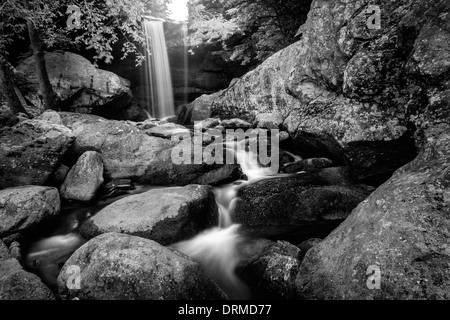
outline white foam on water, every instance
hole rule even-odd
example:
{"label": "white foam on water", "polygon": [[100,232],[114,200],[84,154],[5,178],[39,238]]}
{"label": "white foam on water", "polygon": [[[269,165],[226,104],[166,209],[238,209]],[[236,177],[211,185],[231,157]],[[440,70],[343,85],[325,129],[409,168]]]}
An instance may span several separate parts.
{"label": "white foam on water", "polygon": [[[246,284],[240,280],[235,271],[236,268],[242,259],[238,249],[239,245],[245,240],[243,236],[239,231],[241,225],[233,224],[232,215],[238,198],[237,196],[239,188],[256,182],[265,179],[274,177],[270,168],[262,167],[258,162],[256,153],[247,150],[241,146],[236,148],[228,143],[226,149],[234,151],[237,162],[241,167],[244,174],[248,177],[248,181],[240,180],[235,183],[220,187],[214,189],[215,198],[219,209],[219,226],[210,230],[204,232],[190,240],[184,241],[171,246],[196,260],[206,271],[206,272],[224,291],[230,299],[250,299],[250,292]],[[233,143],[237,144],[245,143],[245,141]]]}

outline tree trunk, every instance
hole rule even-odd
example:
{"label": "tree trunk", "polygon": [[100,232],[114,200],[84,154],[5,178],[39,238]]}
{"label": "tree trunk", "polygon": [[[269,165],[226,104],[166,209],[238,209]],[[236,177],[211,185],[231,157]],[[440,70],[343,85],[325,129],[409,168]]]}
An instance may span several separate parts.
{"label": "tree trunk", "polygon": [[21,102],[15,90],[15,86],[13,82],[13,76],[10,68],[5,57],[0,53],[0,89],[3,94],[10,109],[13,114],[23,113],[28,115]]}
{"label": "tree trunk", "polygon": [[48,109],[59,110],[59,99],[51,84],[47,71],[46,66],[44,51],[44,45],[39,35],[38,31],[31,20],[27,20],[27,24],[30,41],[33,52],[36,70],[37,77],[40,89],[43,96],[45,108]]}

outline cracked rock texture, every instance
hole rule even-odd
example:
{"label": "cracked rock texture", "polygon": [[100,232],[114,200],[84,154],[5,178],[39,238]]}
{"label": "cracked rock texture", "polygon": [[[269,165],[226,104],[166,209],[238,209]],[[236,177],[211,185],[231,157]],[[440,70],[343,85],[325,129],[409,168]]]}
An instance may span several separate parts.
{"label": "cracked rock texture", "polygon": [[[442,124],[427,131],[425,137],[425,148],[413,162],[398,170],[390,180],[385,183],[357,207],[343,223],[325,239],[308,251],[301,265],[296,281],[299,298],[311,299],[450,299],[450,247],[449,243],[450,221],[450,125]],[[369,276],[366,272],[370,266],[377,266],[381,272],[380,290],[369,290],[367,284]]]}
{"label": "cracked rock texture", "polygon": [[[343,144],[356,141],[381,141],[398,139],[408,132],[410,126],[421,128],[430,124],[449,120],[450,68],[450,3],[445,1],[405,0],[400,1],[380,0],[376,1],[314,0],[307,21],[301,28],[302,39],[275,54],[258,67],[233,83],[229,88],[209,96],[204,95],[188,106],[183,113],[184,119],[198,120],[213,116],[228,118],[238,117],[248,121],[254,121],[260,113],[276,113],[282,117],[284,125],[293,136],[300,131],[315,133],[327,132]],[[378,5],[381,10],[381,29],[368,29],[367,21],[373,12],[368,12],[369,5]],[[417,137],[419,146],[422,141]]]}

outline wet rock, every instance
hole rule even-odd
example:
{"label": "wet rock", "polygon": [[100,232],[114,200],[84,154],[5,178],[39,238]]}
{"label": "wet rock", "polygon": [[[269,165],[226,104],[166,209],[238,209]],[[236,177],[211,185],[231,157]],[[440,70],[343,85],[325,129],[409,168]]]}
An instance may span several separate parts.
{"label": "wet rock", "polygon": [[226,129],[241,129],[245,130],[249,129],[253,127],[251,123],[248,122],[241,119],[235,118],[236,119],[231,119],[223,120],[221,123],[222,126]]}
{"label": "wet rock", "polygon": [[[225,299],[224,294],[212,280],[208,278],[198,264],[186,256],[172,249],[164,247],[151,240],[117,233],[107,233],[94,238],[76,251],[65,264],[58,278],[58,287],[59,295],[64,299],[78,298],[82,300],[186,300]],[[70,266],[79,266],[81,273],[81,289],[69,289],[66,285],[67,281],[71,275]]]}
{"label": "wet rock", "polygon": [[333,161],[329,159],[325,158],[312,158],[308,159],[304,159],[289,163],[285,164],[283,170],[287,173],[295,173],[303,171],[312,171],[316,169],[320,169],[329,167],[333,166]]}
{"label": "wet rock", "polygon": [[65,125],[72,129],[76,137],[75,144],[71,151],[75,157],[87,151],[95,151],[101,154],[103,159],[105,178],[109,180],[118,179],[131,179],[142,184],[161,185],[187,185],[205,173],[218,167],[203,164],[175,164],[172,158],[172,150],[178,143],[159,137],[149,136],[135,126],[118,121],[107,120],[96,116],[67,113],[62,112],[61,116]]}
{"label": "wet rock", "polygon": [[10,256],[18,261],[20,262],[18,263],[22,263],[22,251],[20,243],[14,241],[9,247]]}
{"label": "wet rock", "polygon": [[116,180],[109,181],[109,182],[105,184],[105,189],[108,190],[116,188],[133,189],[133,186],[131,180],[127,179],[114,179]]}
{"label": "wet rock", "polygon": [[51,176],[49,180],[49,183],[53,186],[55,186],[59,187],[62,183],[63,184],[70,170],[70,168],[63,164],[60,164],[55,170]]}
{"label": "wet rock", "polygon": [[149,119],[148,119],[143,122],[136,124],[137,127],[142,130],[146,130],[151,129],[160,125],[161,125],[161,121],[157,119],[153,118]]}
{"label": "wet rock", "polygon": [[179,187],[156,189],[137,195],[132,195],[117,201],[103,209],[81,226],[80,232],[85,238],[89,239],[103,233],[116,232],[139,236],[153,240],[165,245],[186,239],[215,224],[217,220],[217,209],[211,189],[207,186],[191,185],[185,187]]}
{"label": "wet rock", "polygon": [[[363,142],[390,142],[417,131],[415,142],[420,145],[422,132],[427,125],[449,121],[449,42],[450,37],[448,13],[450,9],[450,2],[432,2],[421,0],[408,0],[401,2],[381,0],[376,3],[383,15],[381,28],[367,28],[369,3],[314,0],[306,23],[300,27],[301,39],[270,57],[259,66],[235,81],[228,88],[208,96],[204,95],[195,100],[190,106],[203,106],[201,115],[235,118],[252,121],[260,115],[270,112],[280,114],[284,120],[283,126],[293,137],[300,132],[317,135],[330,134],[343,149],[350,143]],[[381,161],[383,151],[373,150],[364,155],[362,148],[359,159],[377,159],[372,173],[367,166],[355,171],[363,180],[378,174],[377,183],[385,181],[389,176],[380,179],[381,175],[399,167],[395,157],[385,155],[388,162]],[[304,158],[326,157],[335,161],[337,166],[346,164],[342,156],[331,151],[317,153],[317,142],[298,149],[311,154],[301,154]]]}
{"label": "wet rock", "polygon": [[206,173],[199,178],[193,182],[194,184],[207,185],[216,185],[230,183],[240,178],[242,174],[239,165],[224,165],[224,166],[212,171]]}
{"label": "wet rock", "polygon": [[179,113],[178,119],[178,123],[183,124],[194,124],[195,121],[201,121],[211,117],[211,107],[214,102],[214,97],[207,95],[201,95],[202,99],[198,99],[186,106],[183,106]]}
{"label": "wet rock", "polygon": [[307,240],[306,240],[301,243],[298,245],[296,246],[300,249],[301,253],[300,256],[300,260],[303,260],[304,257],[310,249],[311,249],[316,245],[322,241],[322,239],[316,238],[312,238]]}
{"label": "wet rock", "polygon": [[281,131],[279,134],[279,141],[282,142],[288,140],[290,137],[289,133],[285,132],[286,131]]}
{"label": "wet rock", "polygon": [[131,180],[127,179],[115,179],[105,184],[103,193],[102,194],[102,198],[116,197],[127,192],[127,190],[132,190],[135,188]]}
{"label": "wet rock", "polygon": [[148,135],[162,138],[167,139],[177,139],[174,141],[178,141],[177,135],[190,134],[190,130],[185,127],[184,126],[172,123],[165,123],[167,124],[162,124],[146,130],[145,131]]}
{"label": "wet rock", "polygon": [[340,224],[360,202],[364,200],[370,193],[362,188],[347,186],[329,186],[316,175],[304,173],[293,177],[275,178],[260,181],[244,187],[238,190],[238,199],[232,219],[237,223],[242,224],[252,229],[259,235],[273,239],[300,241],[313,237],[321,237],[325,236]]}
{"label": "wet rock", "polygon": [[47,121],[51,123],[59,125],[63,125],[61,117],[58,112],[49,110],[47,110],[39,116],[34,119],[38,120],[42,120]]}
{"label": "wet rock", "polygon": [[270,129],[268,130],[275,129],[279,129],[281,125],[282,125],[284,121],[283,118],[280,114],[274,113],[260,113],[256,115],[255,124],[257,128]]}
{"label": "wet rock", "polygon": [[37,275],[24,271],[16,259],[8,259],[0,263],[0,300],[55,300],[55,298],[51,291],[41,281]]}
{"label": "wet rock", "polygon": [[[449,299],[450,277],[450,257],[448,247],[450,195],[450,134],[450,126],[445,124],[428,129],[425,136],[426,145],[414,161],[395,172],[394,176],[375,191],[370,197],[360,204],[346,220],[324,240],[315,246],[306,254],[297,277],[297,286],[300,298],[313,299],[393,299],[397,300],[412,299]],[[367,283],[372,280],[367,274],[369,268],[381,271],[380,290],[368,290]]]}
{"label": "wet rock", "polygon": [[57,188],[34,186],[28,186],[26,187],[18,187],[5,189],[0,191],[0,237],[16,232],[26,230],[44,220],[59,213],[60,207],[60,200]]}
{"label": "wet rock", "polygon": [[13,127],[4,129],[0,133],[0,177],[0,189],[22,185],[43,185],[48,179],[59,163],[61,159],[72,144],[74,140],[74,136],[68,128],[41,120],[28,120],[20,123]]}
{"label": "wet rock", "polygon": [[405,136],[400,139],[389,141],[365,142],[353,142],[348,144],[345,149],[345,153],[349,161],[349,166],[354,176],[359,182],[379,186],[392,176],[394,171],[413,160],[417,154],[416,148],[414,140]]}
{"label": "wet rock", "polygon": [[106,176],[112,179],[123,178],[134,178],[142,176],[158,151],[172,147],[174,144],[164,138],[150,137],[135,127],[119,121],[111,121],[99,117],[87,115],[78,115],[70,113],[61,113],[64,123],[72,129],[76,137],[76,141],[72,152],[79,156],[87,151],[95,151],[100,153],[103,158],[104,167]]}
{"label": "wet rock", "polygon": [[7,235],[9,236],[3,238],[2,241],[3,241],[5,245],[9,247],[13,242],[24,243],[25,239],[26,240],[25,236],[21,233],[14,233],[10,235]]}
{"label": "wet rock", "polygon": [[194,128],[197,130],[201,128],[202,128],[202,131],[206,131],[206,130],[214,128],[221,124],[221,120],[217,118],[207,118],[206,120],[200,121],[194,125]]}
{"label": "wet rock", "polygon": [[241,275],[242,268],[257,258],[268,248],[274,245],[276,242],[267,239],[259,238],[247,238],[245,242],[242,243],[239,247],[239,254],[242,258],[237,268],[237,273]]}
{"label": "wet rock", "polygon": [[[120,112],[130,106],[132,99],[132,95],[129,87],[130,82],[108,71],[98,69],[85,58],[74,53],[53,51],[46,53],[45,57],[47,70],[51,84],[61,100],[66,110],[83,113],[93,113],[97,114],[110,113],[114,111]],[[31,82],[34,90],[25,93],[26,98],[39,108],[44,109],[34,63],[34,58],[30,57],[24,61],[17,67],[17,71],[27,75],[27,79]]]}
{"label": "wet rock", "polygon": [[313,133],[302,131],[298,131],[293,138],[293,146],[294,148],[293,152],[300,155],[303,159],[314,158],[326,158],[331,160],[336,165],[347,165],[348,160],[344,150],[340,143],[329,133]]}
{"label": "wet rock", "polygon": [[316,174],[324,181],[329,185],[351,185],[355,184],[353,176],[348,167],[330,167],[328,168],[324,168],[317,171],[316,170]]}
{"label": "wet rock", "polygon": [[245,265],[241,267],[240,272],[251,285],[254,289],[255,293],[255,298],[260,299],[294,299],[296,290],[295,281],[301,262],[299,258],[301,253],[300,249],[286,241],[279,241],[267,247],[256,257]]}
{"label": "wet rock", "polygon": [[224,126],[220,125],[219,125],[215,127],[215,129],[220,131],[220,132],[224,134],[225,132],[226,134],[226,130]]}
{"label": "wet rock", "polygon": [[101,155],[94,151],[87,151],[80,157],[75,165],[70,170],[60,190],[61,196],[66,199],[82,201],[90,201],[95,197],[99,188],[103,182],[103,163]]}

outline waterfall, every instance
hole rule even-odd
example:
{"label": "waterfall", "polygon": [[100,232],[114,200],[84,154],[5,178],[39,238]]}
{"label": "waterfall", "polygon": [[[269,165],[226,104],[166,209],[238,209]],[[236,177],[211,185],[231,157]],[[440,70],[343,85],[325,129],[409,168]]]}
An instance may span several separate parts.
{"label": "waterfall", "polygon": [[175,115],[174,100],[173,90],[166,44],[164,33],[163,21],[151,21],[145,20],[143,23],[143,29],[146,37],[147,47],[151,53],[147,52],[147,60],[145,74],[145,81],[146,89],[150,93],[146,95],[151,97],[151,107],[147,110],[151,116],[160,119]]}
{"label": "waterfall", "polygon": [[174,244],[171,246],[191,257],[203,266],[208,275],[221,287],[230,299],[247,299],[251,298],[249,289],[239,278],[235,272],[235,270],[242,258],[241,254],[239,249],[246,240],[240,231],[240,225],[232,223],[232,214],[238,199],[237,194],[240,187],[254,183],[263,179],[267,179],[275,177],[269,168],[262,167],[257,161],[257,154],[244,148],[245,140],[240,142],[230,142],[226,144],[227,150],[234,152],[237,163],[241,166],[243,173],[248,177],[248,181],[241,180],[231,184],[220,187],[214,189],[214,193],[219,212],[219,223],[218,227],[205,231],[192,239]]}

